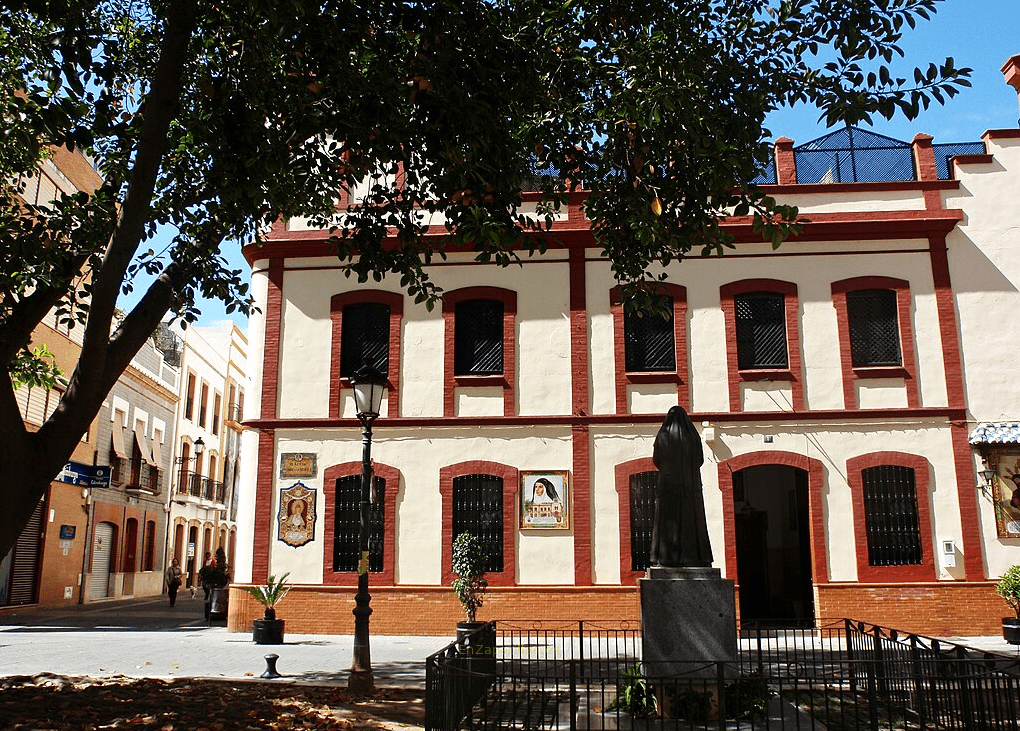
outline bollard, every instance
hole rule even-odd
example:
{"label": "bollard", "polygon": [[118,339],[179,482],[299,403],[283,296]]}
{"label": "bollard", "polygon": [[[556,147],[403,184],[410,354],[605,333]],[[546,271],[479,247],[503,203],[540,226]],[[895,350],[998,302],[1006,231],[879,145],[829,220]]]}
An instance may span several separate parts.
{"label": "bollard", "polygon": [[276,653],[270,653],[264,657],[267,666],[265,671],[262,673],[261,677],[267,679],[274,679],[282,676],[277,670],[276,664],[279,657]]}

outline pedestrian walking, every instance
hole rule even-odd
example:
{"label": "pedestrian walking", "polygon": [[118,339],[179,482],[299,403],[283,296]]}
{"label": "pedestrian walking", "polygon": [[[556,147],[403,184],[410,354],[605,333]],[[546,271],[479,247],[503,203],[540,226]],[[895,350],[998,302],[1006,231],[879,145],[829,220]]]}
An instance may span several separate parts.
{"label": "pedestrian walking", "polygon": [[175,557],[166,571],[165,576],[170,606],[175,606],[178,590],[181,585],[183,573],[180,564],[179,559]]}

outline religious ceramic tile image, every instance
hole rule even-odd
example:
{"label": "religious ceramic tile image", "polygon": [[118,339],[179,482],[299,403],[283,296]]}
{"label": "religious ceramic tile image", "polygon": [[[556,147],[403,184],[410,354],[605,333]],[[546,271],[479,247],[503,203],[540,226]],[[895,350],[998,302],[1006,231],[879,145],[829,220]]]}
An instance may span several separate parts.
{"label": "religious ceramic tile image", "polygon": [[994,449],[989,451],[988,458],[989,466],[995,473],[992,488],[992,496],[995,509],[997,535],[1001,538],[1013,538],[1020,537],[1020,449]]}
{"label": "religious ceramic tile image", "polygon": [[539,471],[534,472],[521,472],[520,507],[520,529],[570,529],[569,513],[570,506],[569,483],[569,473],[565,471]]}
{"label": "religious ceramic tile image", "polygon": [[316,491],[307,487],[300,481],[289,487],[281,489],[278,517],[279,530],[278,539],[290,546],[299,547],[308,543],[314,539],[314,531],[316,520],[315,501]]}

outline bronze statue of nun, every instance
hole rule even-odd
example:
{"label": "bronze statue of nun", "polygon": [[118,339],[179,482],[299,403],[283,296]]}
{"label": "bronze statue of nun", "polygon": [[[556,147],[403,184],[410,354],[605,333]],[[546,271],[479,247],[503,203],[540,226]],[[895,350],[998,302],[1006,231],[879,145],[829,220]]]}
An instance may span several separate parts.
{"label": "bronze statue of nun", "polygon": [[659,472],[650,558],[652,566],[673,567],[711,567],[712,554],[707,525],[700,468],[704,461],[701,439],[685,410],[679,406],[674,406],[668,412],[654,442],[653,461]]}

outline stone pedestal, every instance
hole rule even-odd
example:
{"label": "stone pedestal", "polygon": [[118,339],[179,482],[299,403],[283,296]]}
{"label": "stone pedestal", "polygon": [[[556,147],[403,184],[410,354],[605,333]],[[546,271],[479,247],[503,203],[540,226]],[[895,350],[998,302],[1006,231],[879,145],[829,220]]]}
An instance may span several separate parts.
{"label": "stone pedestal", "polygon": [[712,568],[674,568],[652,567],[639,582],[642,623],[642,649],[646,676],[683,675],[715,679],[717,671],[714,666],[705,667],[705,662],[735,661],[737,657],[734,581],[721,578],[720,570]]}

